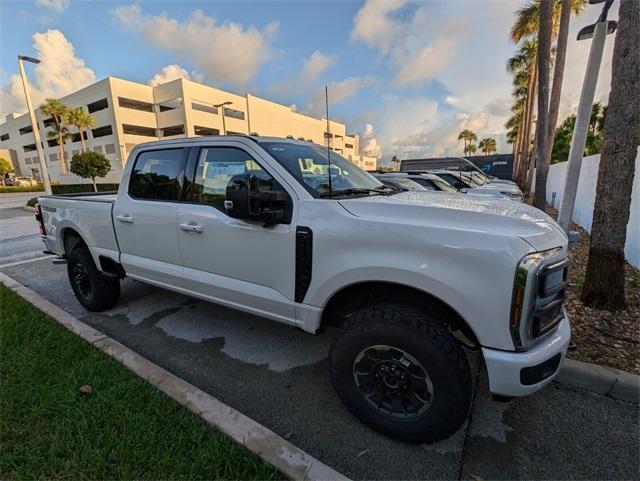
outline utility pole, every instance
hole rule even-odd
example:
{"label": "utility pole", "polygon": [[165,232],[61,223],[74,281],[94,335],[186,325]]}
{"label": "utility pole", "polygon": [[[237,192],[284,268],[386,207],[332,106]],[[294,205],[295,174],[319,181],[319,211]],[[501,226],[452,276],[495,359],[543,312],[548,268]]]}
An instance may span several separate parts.
{"label": "utility pole", "polygon": [[26,56],[18,55],[18,65],[25,94],[25,98],[30,119],[34,138],[39,159],[40,170],[44,188],[46,195],[51,195],[52,193],[49,175],[44,154],[37,122],[33,108],[27,79],[24,68],[23,61],[39,64],[41,60]]}
{"label": "utility pole", "polygon": [[[601,15],[595,24],[584,27],[578,34],[577,41],[593,38],[586,69],[570,148],[565,185],[558,221],[565,233],[569,234],[579,179],[589,123],[606,36],[614,32],[618,22],[607,20],[607,13],[614,0],[605,0]],[[601,3],[603,0],[590,0],[590,3]]]}

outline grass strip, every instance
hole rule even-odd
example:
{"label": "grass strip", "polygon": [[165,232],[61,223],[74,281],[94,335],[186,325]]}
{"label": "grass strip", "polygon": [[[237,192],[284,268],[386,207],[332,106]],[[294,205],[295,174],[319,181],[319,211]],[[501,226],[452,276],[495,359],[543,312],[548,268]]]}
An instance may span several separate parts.
{"label": "grass strip", "polygon": [[[238,445],[98,349],[69,331],[0,283],[0,479],[111,479],[162,480],[230,479],[281,479],[283,475],[244,448]],[[81,386],[91,386],[91,392],[81,392]]]}

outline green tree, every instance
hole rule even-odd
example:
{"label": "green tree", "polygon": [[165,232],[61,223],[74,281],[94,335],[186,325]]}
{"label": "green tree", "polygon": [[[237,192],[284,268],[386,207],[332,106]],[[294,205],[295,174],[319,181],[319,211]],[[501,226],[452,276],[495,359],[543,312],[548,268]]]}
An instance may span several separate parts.
{"label": "green tree", "polygon": [[75,126],[79,131],[82,148],[82,153],[87,151],[85,143],[84,133],[86,129],[90,128],[95,126],[95,120],[92,115],[86,111],[81,107],[69,110],[66,114],[66,120],[67,124]]}
{"label": "green tree", "polygon": [[69,137],[67,128],[65,127],[65,123],[68,107],[57,99],[51,98],[47,98],[40,108],[44,116],[50,116],[53,121],[52,130],[48,132],[47,137],[57,140],[59,148],[60,171],[62,174],[67,173],[67,167],[64,146],[65,140]]}
{"label": "green tree", "polygon": [[7,160],[3,158],[0,158],[0,177],[4,178],[5,175],[10,172],[13,172],[14,170],[12,163]]}
{"label": "green tree", "polygon": [[95,182],[96,177],[103,177],[107,175],[111,167],[110,161],[102,154],[92,151],[88,151],[74,155],[71,162],[70,169],[71,172],[83,178],[90,179],[92,180],[94,191],[97,191],[96,180]]}
{"label": "green tree", "polygon": [[480,149],[485,155],[489,155],[497,151],[497,147],[496,140],[493,138],[485,138],[480,141],[478,145]]}
{"label": "green tree", "polygon": [[637,148],[640,143],[640,50],[640,3],[636,0],[620,0],[619,18],[612,59],[612,72],[611,89],[606,117],[604,144],[599,166],[588,259],[582,296],[583,302],[589,306],[613,310],[625,308],[625,247],[637,153]]}
{"label": "green tree", "polygon": [[[477,140],[477,136],[474,132],[469,129],[464,129],[459,133],[458,140],[463,140],[464,144],[464,150],[463,148],[464,155],[468,155],[470,153],[469,146],[472,142]],[[474,150],[475,152],[475,145]]]}
{"label": "green tree", "polygon": [[[603,106],[597,101],[593,106],[585,144],[584,156],[590,156],[601,152],[604,140],[604,128],[607,110],[607,106]],[[563,162],[567,160],[570,148],[576,118],[575,113],[566,118],[555,130],[554,140],[551,159],[551,163]]]}
{"label": "green tree", "polygon": [[395,155],[394,155],[391,160],[392,165],[394,166],[394,170],[399,170],[400,166],[400,159]]}

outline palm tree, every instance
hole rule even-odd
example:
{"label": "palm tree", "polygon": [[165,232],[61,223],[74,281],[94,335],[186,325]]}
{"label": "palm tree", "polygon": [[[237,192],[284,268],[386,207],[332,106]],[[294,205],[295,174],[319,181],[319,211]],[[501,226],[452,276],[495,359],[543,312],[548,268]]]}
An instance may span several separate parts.
{"label": "palm tree", "polygon": [[464,140],[464,155],[468,155],[469,151],[469,145],[471,145],[471,142],[477,140],[477,136],[474,132],[469,129],[464,129],[459,133],[458,140]]}
{"label": "palm tree", "polygon": [[48,137],[57,139],[59,148],[60,173],[64,174],[68,172],[66,162],[64,146],[65,138],[65,134],[68,133],[64,125],[65,119],[68,109],[64,104],[57,99],[49,98],[40,107],[43,115],[51,116],[53,123],[52,127],[54,131],[47,133]]}
{"label": "palm tree", "polygon": [[548,129],[549,97],[549,81],[553,14],[551,1],[541,1],[540,6],[538,37],[538,48],[537,65],[539,78],[538,83],[538,101],[536,131],[536,157],[538,161],[536,173],[536,184],[534,206],[544,211],[546,204],[546,184],[549,165],[547,157],[549,140]]}
{"label": "palm tree", "polygon": [[582,299],[585,305],[613,310],[625,307],[625,260],[624,253],[634,177],[635,161],[640,140],[640,62],[640,3],[636,0],[620,0],[619,19],[612,60],[612,80],[604,131],[605,137],[599,167],[590,243],[589,255],[582,294]]}
{"label": "palm tree", "polygon": [[82,148],[82,152],[86,152],[86,148],[84,136],[84,131],[87,129],[95,126],[95,119],[86,111],[81,107],[69,110],[66,115],[66,120],[67,124],[75,126],[79,131]]}
{"label": "palm tree", "polygon": [[489,155],[497,151],[496,144],[496,140],[493,138],[485,138],[480,141],[478,145],[481,150],[485,155]]}
{"label": "palm tree", "polygon": [[507,70],[514,75],[514,93],[526,91],[526,96],[522,99],[516,98],[516,103],[523,102],[523,112],[515,149],[516,153],[514,163],[514,177],[521,186],[525,185],[530,156],[531,128],[533,119],[534,101],[536,93],[535,89],[537,78],[536,58],[537,54],[537,43],[533,40],[524,40],[521,45],[516,55],[507,61]]}
{"label": "palm tree", "polygon": [[477,147],[475,144],[471,143],[470,142],[467,146],[467,155],[470,155],[476,152],[477,151]]}
{"label": "palm tree", "polygon": [[397,170],[399,171],[400,166],[400,162],[401,162],[399,158],[395,155],[391,158],[392,165],[396,165],[397,163]]}
{"label": "palm tree", "polygon": [[[583,11],[587,0],[553,0],[551,6],[552,10],[551,29],[552,37],[557,39],[553,80],[548,110],[547,129],[547,139],[553,139],[555,130],[557,124],[564,70],[570,17],[572,13],[577,15]],[[518,10],[516,20],[511,31],[511,38],[516,44],[522,40],[534,37],[538,31],[541,3],[549,4],[551,0],[535,0]],[[547,154],[542,158],[541,165],[549,166],[553,141],[547,141]]]}

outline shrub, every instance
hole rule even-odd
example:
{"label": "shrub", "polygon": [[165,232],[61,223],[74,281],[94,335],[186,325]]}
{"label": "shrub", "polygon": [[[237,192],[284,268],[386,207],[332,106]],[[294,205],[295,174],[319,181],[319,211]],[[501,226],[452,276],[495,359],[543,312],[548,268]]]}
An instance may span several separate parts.
{"label": "shrub", "polygon": [[37,205],[38,198],[36,197],[32,197],[34,198],[30,198],[27,202],[26,205],[30,207],[35,207],[36,203]]}
{"label": "shrub", "polygon": [[39,192],[44,190],[42,184],[38,184],[35,186],[0,186],[0,193],[11,193],[32,192]]}
{"label": "shrub", "polygon": [[103,154],[92,151],[88,151],[73,155],[70,167],[71,172],[83,178],[92,179],[93,189],[97,193],[97,187],[95,181],[96,177],[103,177],[107,175],[111,168],[110,162]]}

